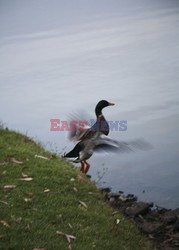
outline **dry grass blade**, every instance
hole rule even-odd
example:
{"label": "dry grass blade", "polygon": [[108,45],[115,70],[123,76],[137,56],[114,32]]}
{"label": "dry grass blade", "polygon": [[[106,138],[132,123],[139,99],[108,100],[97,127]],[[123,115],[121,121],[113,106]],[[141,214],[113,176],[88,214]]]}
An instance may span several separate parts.
{"label": "dry grass blade", "polygon": [[16,185],[6,185],[5,184],[4,189],[11,189],[16,188]]}
{"label": "dry grass blade", "polygon": [[11,226],[6,222],[7,221],[2,220],[1,219],[0,223],[4,226],[8,228]]}
{"label": "dry grass blade", "polygon": [[35,158],[38,158],[46,160],[51,160],[49,158],[41,155],[37,155],[36,153]]}
{"label": "dry grass blade", "polygon": [[81,201],[79,201],[80,204],[87,209],[88,207],[85,202]]}
{"label": "dry grass blade", "polygon": [[28,181],[26,182],[31,181],[34,179],[31,177],[27,177],[23,178],[18,178],[18,180],[23,181]]}

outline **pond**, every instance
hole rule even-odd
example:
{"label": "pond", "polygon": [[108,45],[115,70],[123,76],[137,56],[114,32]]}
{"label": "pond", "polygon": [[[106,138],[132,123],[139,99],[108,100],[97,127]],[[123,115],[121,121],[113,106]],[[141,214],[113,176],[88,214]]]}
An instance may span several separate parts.
{"label": "pond", "polygon": [[142,137],[153,146],[152,150],[126,154],[94,154],[89,161],[91,165],[89,173],[96,182],[99,187],[110,187],[115,191],[121,190],[127,193],[134,193],[142,200],[154,202],[159,205],[169,208],[179,207],[179,86],[179,4],[175,1],[135,1],[105,1],[95,1],[77,1],[78,4],[63,3],[59,1],[48,2],[36,1],[25,2],[19,6],[19,1],[14,1],[13,9],[6,1],[2,3],[0,23],[1,36],[0,47],[0,120],[8,127],[24,133],[43,143],[45,147],[60,154],[72,149],[74,144],[68,141],[66,132],[60,132],[50,131],[50,119],[67,120],[69,114],[83,114],[90,119],[95,119],[94,109],[99,100],[104,99],[115,103],[115,106],[105,108],[103,112],[108,121],[127,121],[127,131],[110,131],[109,136],[114,139],[127,141]]}

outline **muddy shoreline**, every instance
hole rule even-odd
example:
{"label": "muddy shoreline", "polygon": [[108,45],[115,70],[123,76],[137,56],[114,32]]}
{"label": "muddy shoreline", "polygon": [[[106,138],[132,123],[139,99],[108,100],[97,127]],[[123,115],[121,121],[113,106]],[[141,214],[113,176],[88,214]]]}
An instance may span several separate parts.
{"label": "muddy shoreline", "polygon": [[138,201],[137,197],[133,194],[124,195],[124,194],[121,190],[117,193],[111,192],[110,188],[102,188],[101,191],[106,199],[111,205],[111,206],[120,211],[127,217],[131,219],[144,234],[151,240],[152,240],[158,249],[167,250],[179,250],[179,208],[173,210],[171,209],[167,209],[160,207],[156,206],[152,203],[142,202],[143,201]]}

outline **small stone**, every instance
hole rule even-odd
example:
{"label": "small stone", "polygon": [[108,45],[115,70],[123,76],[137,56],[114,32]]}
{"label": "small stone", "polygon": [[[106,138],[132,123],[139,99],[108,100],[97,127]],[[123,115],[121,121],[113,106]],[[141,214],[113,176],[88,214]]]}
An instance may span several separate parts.
{"label": "small stone", "polygon": [[139,226],[144,233],[149,234],[157,232],[163,227],[163,224],[159,223],[153,223],[145,222],[140,225]]}
{"label": "small stone", "polygon": [[140,214],[146,214],[151,206],[151,204],[149,203],[141,202],[137,202],[135,203],[130,207],[126,208],[125,213],[130,216],[133,217],[134,217]]}
{"label": "small stone", "polygon": [[179,232],[179,219],[177,219],[174,226],[175,230]]}

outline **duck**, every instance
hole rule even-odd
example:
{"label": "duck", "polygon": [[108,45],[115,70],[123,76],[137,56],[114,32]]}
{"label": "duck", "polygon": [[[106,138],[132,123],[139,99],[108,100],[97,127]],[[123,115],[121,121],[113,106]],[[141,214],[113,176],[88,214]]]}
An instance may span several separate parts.
{"label": "duck", "polygon": [[95,111],[96,117],[96,121],[92,127],[87,127],[87,125],[85,129],[78,128],[78,129],[70,132],[69,139],[72,141],[78,142],[73,149],[69,152],[63,155],[64,158],[75,158],[74,163],[80,163],[81,165],[80,169],[85,175],[89,171],[90,165],[87,161],[93,154],[95,152],[104,153],[109,153],[113,152],[120,153],[125,153],[136,152],[136,150],[150,150],[153,148],[152,145],[142,138],[135,139],[127,142],[125,141],[120,141],[110,138],[108,135],[110,131],[109,125],[104,116],[102,110],[106,107],[115,105],[105,100],[100,100],[96,106]]}
{"label": "duck", "polygon": [[79,127],[77,130],[72,132],[70,136],[70,140],[77,141],[79,141],[71,151],[63,155],[65,156],[62,157],[69,158],[77,158],[72,162],[77,163],[81,162],[81,166],[80,170],[85,174],[89,171],[90,165],[87,161],[92,155],[94,151],[97,146],[99,147],[99,142],[101,138],[102,135],[107,136],[108,136],[109,132],[109,125],[104,116],[102,112],[103,109],[107,107],[115,105],[114,103],[109,102],[105,100],[100,100],[95,107],[96,121],[91,128],[87,127],[89,128],[82,130]]}

